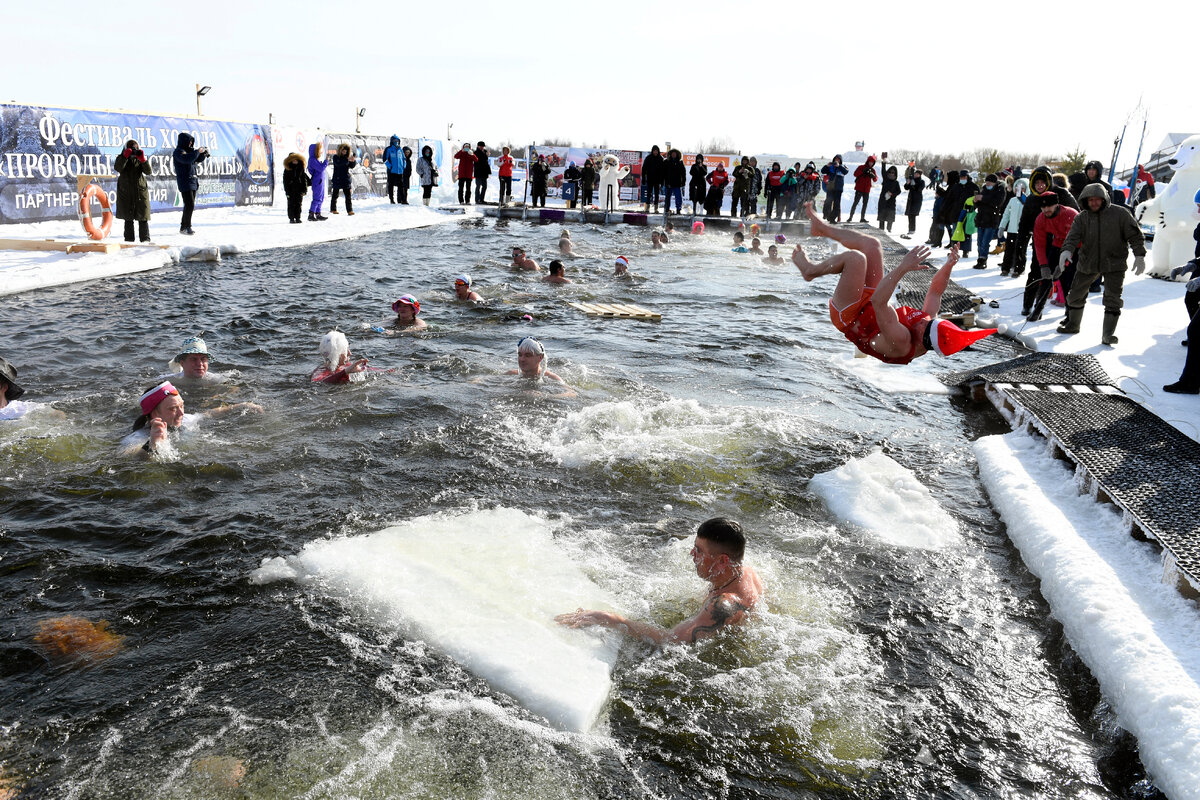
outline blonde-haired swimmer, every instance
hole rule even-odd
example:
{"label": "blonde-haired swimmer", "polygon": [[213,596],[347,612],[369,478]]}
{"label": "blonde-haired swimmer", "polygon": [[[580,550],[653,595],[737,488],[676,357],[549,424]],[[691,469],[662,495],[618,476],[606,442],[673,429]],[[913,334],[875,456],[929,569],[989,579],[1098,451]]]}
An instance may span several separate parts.
{"label": "blonde-haired swimmer", "polygon": [[363,372],[367,369],[368,358],[353,360],[346,337],[341,331],[333,330],[325,334],[321,341],[319,351],[324,363],[312,372],[310,378],[312,382],[335,383],[364,380]]}
{"label": "blonde-haired swimmer", "polygon": [[561,232],[558,243],[560,253],[569,255],[573,255],[572,241],[568,230],[564,229]]}
{"label": "blonde-haired swimmer", "polygon": [[560,376],[546,368],[546,360],[545,349],[541,342],[531,337],[524,337],[518,342],[517,351],[518,369],[508,371],[508,375],[518,375],[525,379],[554,381],[561,385],[565,391],[558,396],[565,397],[574,397],[576,393]]}

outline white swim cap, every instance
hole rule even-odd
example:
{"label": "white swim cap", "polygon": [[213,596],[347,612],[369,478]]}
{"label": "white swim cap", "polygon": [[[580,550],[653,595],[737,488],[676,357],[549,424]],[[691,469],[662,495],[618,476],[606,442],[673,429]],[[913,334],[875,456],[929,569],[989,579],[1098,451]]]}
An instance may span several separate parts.
{"label": "white swim cap", "polygon": [[537,355],[544,355],[545,351],[544,346],[537,340],[532,337],[524,337],[518,343],[518,353],[523,353]]}
{"label": "white swim cap", "polygon": [[457,276],[454,281],[456,285],[461,283],[465,285],[469,288],[472,284],[472,280],[470,276],[464,273]]}
{"label": "white swim cap", "polygon": [[349,354],[349,345],[344,333],[334,330],[325,334],[321,340],[319,352],[326,362],[330,370],[337,370],[343,356]]}

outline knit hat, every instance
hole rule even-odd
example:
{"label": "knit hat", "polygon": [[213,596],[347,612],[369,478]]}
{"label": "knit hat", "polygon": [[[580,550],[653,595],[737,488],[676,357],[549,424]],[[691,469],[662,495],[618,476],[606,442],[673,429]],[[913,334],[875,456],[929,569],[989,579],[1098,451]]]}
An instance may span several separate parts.
{"label": "knit hat", "polygon": [[414,316],[418,315],[420,311],[420,303],[415,297],[410,294],[404,294],[392,304],[392,310],[399,314],[400,306],[404,304],[412,306],[413,310]]}
{"label": "knit hat", "polygon": [[1057,193],[1052,191],[1048,191],[1040,194],[1040,207],[1045,208],[1057,205],[1060,203]]}
{"label": "knit hat", "polygon": [[985,176],[985,182],[998,182],[998,176],[990,173]]}
{"label": "knit hat", "polygon": [[17,371],[5,358],[0,357],[0,376],[8,385],[5,394],[7,400],[11,402],[16,400],[23,395],[25,390],[16,383]]}
{"label": "knit hat", "polygon": [[969,170],[963,169],[958,172],[959,178],[970,178],[970,174]]}
{"label": "knit hat", "polygon": [[947,320],[935,319],[930,322],[929,330],[927,337],[934,348],[940,355],[947,356],[962,350],[971,344],[996,332],[996,328],[967,331]]}
{"label": "knit hat", "polygon": [[165,381],[144,393],[139,399],[139,406],[142,414],[147,416],[151,414],[158,405],[169,396],[180,394],[170,381]]}

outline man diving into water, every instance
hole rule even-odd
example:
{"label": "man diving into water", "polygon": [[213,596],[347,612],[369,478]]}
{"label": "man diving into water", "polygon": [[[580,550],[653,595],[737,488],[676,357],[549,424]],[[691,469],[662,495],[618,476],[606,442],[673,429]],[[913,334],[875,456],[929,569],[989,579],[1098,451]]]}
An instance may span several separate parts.
{"label": "man diving into water", "polygon": [[946,262],[933,277],[922,308],[892,307],[889,302],[902,277],[909,272],[930,268],[920,263],[931,254],[930,248],[922,246],[909,251],[897,267],[885,275],[883,271],[882,249],[879,241],[868,235],[832,226],[812,214],[812,203],[805,203],[812,236],[824,236],[841,244],[848,249],[814,265],[798,245],[793,251],[792,259],[807,282],[823,275],[837,274],[841,277],[829,303],[832,322],[860,351],[887,363],[905,364],[933,349],[941,355],[950,355],[993,333],[996,329],[965,331],[947,320],[938,320],[942,295],[948,285],[951,270],[959,258],[957,244],[952,248]]}
{"label": "man diving into water", "polygon": [[751,568],[742,564],[745,546],[745,537],[738,522],[723,518],[712,518],[699,526],[691,553],[697,574],[711,585],[700,610],[696,615],[668,630],[646,623],[630,620],[614,612],[578,610],[556,616],[556,622],[572,628],[595,626],[607,627],[654,644],[677,642],[693,643],[714,633],[724,626],[740,624],[762,595],[764,588],[762,582]]}

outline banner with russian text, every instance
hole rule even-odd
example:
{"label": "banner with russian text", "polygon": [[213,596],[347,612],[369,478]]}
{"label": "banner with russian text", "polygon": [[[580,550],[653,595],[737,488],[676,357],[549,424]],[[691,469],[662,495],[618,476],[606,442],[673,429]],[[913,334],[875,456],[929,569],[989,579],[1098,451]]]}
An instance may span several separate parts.
{"label": "banner with russian text", "polygon": [[198,147],[207,147],[211,156],[196,167],[199,184],[196,208],[244,205],[272,205],[274,192],[273,141],[269,126],[184,117],[167,117],[121,112],[0,104],[0,224],[76,218],[80,180],[93,176],[115,206],[116,177],[112,164],[128,140],[136,140],[150,163],[152,174],[148,178],[152,213],[182,208],[176,184],[172,154],[181,131],[192,134]]}

